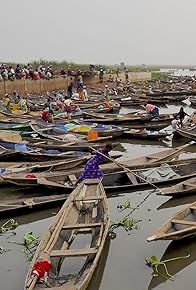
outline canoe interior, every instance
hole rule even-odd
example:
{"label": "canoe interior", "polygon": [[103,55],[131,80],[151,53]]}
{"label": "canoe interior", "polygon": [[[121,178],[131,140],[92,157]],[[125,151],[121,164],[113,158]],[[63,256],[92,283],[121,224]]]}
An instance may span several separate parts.
{"label": "canoe interior", "polygon": [[[194,233],[190,232],[182,234],[179,236],[182,238],[189,236],[195,235],[196,233],[196,208],[194,209],[187,208],[183,213],[176,214],[173,220],[181,220],[187,222],[194,222],[195,224],[195,228]],[[171,221],[168,225],[165,230],[165,233],[168,234],[174,233],[174,234],[178,231],[189,229],[192,225],[190,224],[178,224],[177,222],[173,222]],[[196,207],[196,204],[195,205]]]}
{"label": "canoe interior", "polygon": [[[109,218],[105,194],[99,180],[86,180],[74,190],[52,222],[42,239],[35,254],[28,273],[26,283],[29,280],[31,272],[31,268],[37,260],[43,253],[43,251],[47,252],[50,256],[51,269],[49,273],[48,281],[51,287],[61,287],[66,290],[73,289],[86,289],[88,283],[96,266],[106,238],[109,225]],[[45,288],[44,284],[38,283],[32,289],[36,290]]]}

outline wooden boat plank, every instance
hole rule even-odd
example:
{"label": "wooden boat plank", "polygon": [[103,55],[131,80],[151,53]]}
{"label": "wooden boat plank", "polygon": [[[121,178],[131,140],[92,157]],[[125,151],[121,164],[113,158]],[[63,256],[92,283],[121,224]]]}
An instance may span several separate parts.
{"label": "wooden boat plank", "polygon": [[188,181],[185,181],[181,184],[184,186],[195,187],[196,189],[196,184],[192,183]]}
{"label": "wooden boat plank", "polygon": [[50,256],[53,257],[71,257],[84,256],[94,254],[98,253],[97,252],[97,248],[86,248],[84,249],[79,249],[63,250],[53,250],[50,252]]}
{"label": "wooden boat plank", "polygon": [[172,223],[176,224],[189,225],[196,226],[196,221],[181,220],[177,219],[173,219],[172,222]]}
{"label": "wooden boat plank", "polygon": [[192,210],[196,210],[196,206],[191,206],[190,209]]}
{"label": "wooden boat plank", "polygon": [[130,180],[133,184],[138,184],[138,182],[136,178],[133,173],[129,172],[126,172],[127,175]]}
{"label": "wooden boat plank", "polygon": [[47,179],[43,177],[39,177],[38,179],[37,177],[37,183],[41,185],[52,186],[56,186],[64,188],[64,186],[58,183],[48,180]]}
{"label": "wooden boat plank", "polygon": [[77,179],[75,175],[73,174],[72,174],[68,175],[68,176],[73,186],[74,185],[75,185],[77,181]]}
{"label": "wooden boat plank", "polygon": [[67,225],[62,227],[63,230],[72,229],[76,229],[87,228],[100,227],[101,225],[101,223],[83,223],[85,224],[81,224]]}
{"label": "wooden boat plank", "polygon": [[101,200],[104,198],[101,196],[89,196],[85,197],[78,197],[74,198],[73,202],[74,201],[90,201],[97,200]]}

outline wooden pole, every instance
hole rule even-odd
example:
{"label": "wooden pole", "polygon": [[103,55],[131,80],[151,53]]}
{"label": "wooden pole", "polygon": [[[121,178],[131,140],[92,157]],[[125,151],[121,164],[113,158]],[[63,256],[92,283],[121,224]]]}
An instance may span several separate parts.
{"label": "wooden pole", "polygon": [[152,183],[148,181],[134,172],[132,171],[131,170],[120,163],[112,158],[107,156],[101,152],[91,147],[90,148],[90,149],[97,153],[101,155],[115,164],[120,167],[124,169],[125,172],[128,172],[132,174],[136,177],[147,183],[153,187],[159,190],[160,190],[159,187],[158,187]]}

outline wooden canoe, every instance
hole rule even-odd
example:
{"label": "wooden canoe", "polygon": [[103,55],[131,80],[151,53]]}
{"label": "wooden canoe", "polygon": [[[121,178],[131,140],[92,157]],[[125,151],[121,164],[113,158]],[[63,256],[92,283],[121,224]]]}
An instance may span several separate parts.
{"label": "wooden canoe", "polygon": [[[12,162],[12,160],[18,161],[19,162],[24,161],[31,162],[39,162],[52,160],[56,159],[57,160],[63,159],[72,160],[78,157],[77,152],[75,151],[62,152],[62,153],[58,151],[59,152],[51,152],[49,151],[45,153],[40,152],[39,147],[38,150],[31,149],[33,150],[31,151],[24,152],[20,151],[10,150],[9,149],[5,150],[0,153],[0,160],[1,162],[5,161]],[[87,152],[83,154],[84,156],[88,154]]]}
{"label": "wooden canoe", "polygon": [[[51,190],[57,190],[63,192],[69,192],[75,187],[75,183],[82,171],[82,169],[75,170],[70,170],[66,172],[52,172],[34,173],[29,179],[27,174],[22,173],[14,174],[3,174],[2,177],[5,182],[13,184],[17,186],[36,187],[44,187]],[[131,174],[127,174],[126,172],[116,168],[115,170],[108,169],[103,171],[104,174],[103,181],[104,188],[106,192],[113,192],[126,190],[133,191],[140,190],[146,188],[150,188],[149,183],[145,182],[139,178],[135,178]],[[158,186],[163,186],[171,184],[175,184],[187,179],[191,178],[196,176],[196,164],[195,162],[186,164],[172,167],[172,168],[176,175],[164,180],[158,179],[151,182]],[[143,170],[133,170],[138,176]]]}
{"label": "wooden canoe", "polygon": [[[41,123],[30,123],[30,125],[33,131],[39,135],[45,138],[50,139],[57,141],[65,141],[67,138],[67,134],[71,134],[76,135],[77,138],[74,140],[77,142],[87,142],[87,138],[86,136],[88,132],[70,132],[63,130],[62,125],[55,124],[57,125],[52,124],[48,125]],[[91,142],[102,142],[108,140],[110,140],[115,134],[111,134],[117,132],[115,131],[117,130],[108,130],[104,133],[103,131],[103,134],[98,134],[98,138],[95,140],[91,140]],[[119,135],[122,135],[122,130],[120,132],[121,134]]]}
{"label": "wooden canoe", "polygon": [[[90,281],[95,270],[103,249],[107,236],[110,223],[107,199],[102,185],[99,180],[92,179],[84,181],[74,189],[52,222],[43,236],[37,249],[29,268],[25,282],[24,290],[36,290],[40,289],[44,290],[48,289],[47,287],[43,288],[44,284],[38,283],[36,276],[32,276],[32,270],[36,262],[40,261],[44,261],[46,257],[51,266],[48,277],[48,281],[51,290],[73,290],[86,289]],[[80,258],[79,269],[76,270],[76,273],[69,272],[69,265],[71,256]],[[88,234],[88,241],[83,239],[85,234]],[[62,275],[66,275],[67,279],[63,279]],[[79,249],[76,244],[81,244]]]}
{"label": "wooden canoe", "polygon": [[1,217],[6,216],[6,217],[20,215],[26,213],[30,213],[44,208],[44,209],[62,204],[66,199],[67,198],[67,194],[61,194],[59,195],[40,196],[36,196],[30,197],[17,199],[13,200],[3,201],[0,202],[0,211]]}
{"label": "wooden canoe", "polygon": [[194,202],[186,207],[175,214],[167,221],[153,233],[153,235],[148,238],[147,237],[147,241],[163,240],[179,240],[188,237],[194,236],[196,233],[196,202]]}
{"label": "wooden canoe", "polygon": [[136,125],[150,123],[159,123],[159,124],[163,122],[164,123],[170,124],[173,119],[173,115],[164,114],[159,116],[158,118],[149,118],[146,114],[144,115],[139,115],[129,114],[121,116],[118,116],[114,115],[114,117],[107,118],[107,115],[104,119],[102,113],[101,116],[102,118],[97,117],[100,115],[97,113],[98,114],[94,113],[95,114],[86,113],[86,115],[93,117],[90,119],[85,119],[86,122],[100,123],[105,124],[113,124]]}
{"label": "wooden canoe", "polygon": [[87,161],[88,157],[89,156],[85,156],[81,157],[77,157],[73,159],[69,160],[65,159],[52,161],[38,162],[0,162],[0,168],[4,168],[12,171],[13,169],[20,168],[29,172],[38,172],[47,170],[54,171],[68,170],[78,166],[82,164],[83,162]]}
{"label": "wooden canoe", "polygon": [[180,153],[186,148],[190,145],[187,144],[179,147],[178,147],[165,150],[164,151],[148,155],[137,158],[125,162],[121,162],[124,163],[122,164],[129,167],[130,168],[131,168],[145,164],[145,166],[152,163],[156,165],[156,163],[161,162],[166,162],[170,160],[173,160],[179,157]]}
{"label": "wooden canoe", "polygon": [[[90,129],[97,132],[99,137],[107,137],[112,136],[113,138],[121,136],[123,133],[124,129],[118,126],[112,125],[106,125],[102,124],[92,123],[90,119],[90,122],[83,121],[79,120],[81,121],[77,121],[76,124],[81,125],[85,125],[92,128]],[[88,134],[89,129],[88,129],[84,132],[80,132],[80,130],[76,128],[74,131],[75,133],[84,134]]]}
{"label": "wooden canoe", "polygon": [[140,129],[130,129],[132,130],[124,131],[123,134],[126,138],[129,138],[141,139],[148,140],[157,140],[162,139],[170,135],[171,134],[169,134],[165,132],[155,131],[151,131],[144,129],[138,130]]}
{"label": "wooden canoe", "polygon": [[181,97],[180,96],[184,97],[182,96],[189,96],[196,95],[196,91],[188,91],[182,90],[180,91],[166,91],[156,92],[156,91],[152,93],[147,93],[147,96],[153,96],[151,97],[155,96],[159,97],[160,95],[160,97],[165,96],[173,96],[175,101],[175,97],[177,96]]}
{"label": "wooden canoe", "polygon": [[173,186],[162,189],[160,191],[158,194],[168,196],[173,196],[184,197],[182,196],[187,195],[196,194],[196,178],[194,177],[195,178],[188,179],[184,181]]}

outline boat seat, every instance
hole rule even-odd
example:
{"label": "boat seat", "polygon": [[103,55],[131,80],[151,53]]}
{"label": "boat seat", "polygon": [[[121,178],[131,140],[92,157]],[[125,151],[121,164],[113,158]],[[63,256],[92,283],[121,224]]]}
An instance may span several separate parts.
{"label": "boat seat", "polygon": [[23,201],[24,206],[25,205],[29,205],[30,206],[36,203],[34,202],[33,198],[30,198]]}
{"label": "boat seat", "polygon": [[85,201],[83,202],[88,201],[92,201],[93,202],[94,201],[101,200],[104,198],[101,196],[88,196],[84,197],[77,197],[73,199],[74,202],[79,201]]}
{"label": "boat seat", "polygon": [[80,229],[85,228],[100,227],[101,225],[101,223],[85,223],[83,224],[66,225],[61,228],[65,230],[70,229]]}
{"label": "boat seat", "polygon": [[185,181],[185,183],[184,181],[182,185],[185,186],[196,187],[196,184],[188,182]]}
{"label": "boat seat", "polygon": [[75,186],[75,184],[77,181],[77,179],[75,175],[73,174],[67,176],[69,177],[69,178],[73,186],[74,184]]}
{"label": "boat seat", "polygon": [[173,219],[172,222],[173,223],[185,225],[196,226],[196,221],[192,221],[184,220]]}
{"label": "boat seat", "polygon": [[91,254],[96,254],[98,250],[99,249],[93,248],[86,248],[82,249],[78,249],[62,250],[52,250],[50,254],[51,257],[63,257],[61,256],[67,257],[65,256],[69,257],[86,256],[90,255]]}
{"label": "boat seat", "polygon": [[192,210],[196,210],[196,206],[191,206],[190,209]]}

